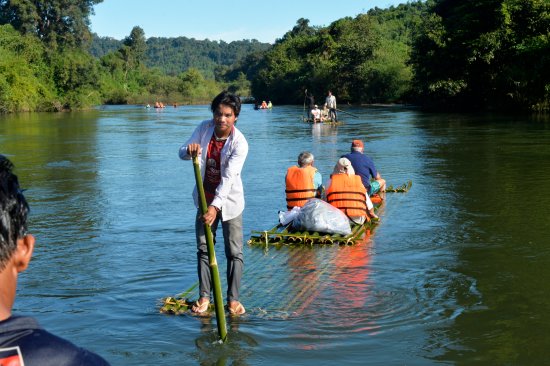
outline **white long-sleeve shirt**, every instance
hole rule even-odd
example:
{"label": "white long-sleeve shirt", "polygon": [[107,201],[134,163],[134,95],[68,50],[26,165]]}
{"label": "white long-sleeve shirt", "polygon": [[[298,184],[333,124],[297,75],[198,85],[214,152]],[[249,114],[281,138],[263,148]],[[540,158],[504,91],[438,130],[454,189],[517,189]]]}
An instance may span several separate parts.
{"label": "white long-sleeve shirt", "polygon": [[[222,220],[225,221],[232,219],[238,216],[243,212],[245,203],[241,173],[248,151],[248,144],[243,134],[235,127],[234,128],[221,151],[220,161],[221,169],[221,179],[220,183],[216,189],[214,199],[211,204],[221,210]],[[210,119],[202,122],[195,130],[189,139],[179,148],[179,155],[181,159],[190,161],[191,157],[187,152],[187,145],[194,143],[200,143],[202,151],[199,161],[199,165],[201,170],[201,175],[204,180],[206,157],[209,143],[214,132],[215,125],[214,120]],[[194,202],[197,208],[199,207],[197,186],[195,186],[193,193]]]}
{"label": "white long-sleeve shirt", "polygon": [[337,108],[336,99],[334,95],[331,95],[326,97],[325,106],[326,104],[328,108]]}

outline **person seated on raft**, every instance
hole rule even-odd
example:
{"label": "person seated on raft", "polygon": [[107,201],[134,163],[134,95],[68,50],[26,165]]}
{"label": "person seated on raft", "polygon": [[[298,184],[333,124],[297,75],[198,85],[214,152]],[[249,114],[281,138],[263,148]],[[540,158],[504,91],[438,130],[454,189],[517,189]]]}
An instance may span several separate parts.
{"label": "person seated on raft", "polygon": [[314,105],[314,108],[311,110],[312,120],[313,123],[318,123],[323,121],[321,114],[321,111],[317,105]]}
{"label": "person seated on raft", "polygon": [[357,175],[361,176],[361,179],[370,197],[378,193],[384,193],[386,188],[386,182],[377,170],[372,159],[364,153],[364,144],[362,140],[356,139],[351,142],[351,152],[342,156],[350,160]]}
{"label": "person seated on raft", "polygon": [[329,110],[327,106],[325,105],[324,105],[322,110],[321,111],[321,118],[323,121],[327,121],[329,118]]}
{"label": "person seated on raft", "polygon": [[267,106],[268,109],[271,109],[272,107],[273,106],[271,101],[268,101]]}
{"label": "person seated on raft", "polygon": [[264,101],[266,100],[262,101],[260,108],[263,109],[267,109],[268,107],[266,101]]}
{"label": "person seated on raft", "polygon": [[285,179],[286,183],[286,192],[287,209],[290,210],[294,207],[303,207],[309,198],[321,198],[324,192],[324,188],[322,184],[322,177],[319,171],[313,166],[314,162],[314,158],[313,154],[307,151],[299,153],[298,160],[298,166],[293,166],[288,169]]}
{"label": "person seated on raft", "polygon": [[327,184],[326,195],[327,202],[336,207],[346,214],[351,222],[357,224],[362,224],[372,218],[379,218],[374,212],[374,207],[361,180],[360,176],[355,174],[354,170],[350,161],[346,158],[340,158],[335,166],[329,181]]}

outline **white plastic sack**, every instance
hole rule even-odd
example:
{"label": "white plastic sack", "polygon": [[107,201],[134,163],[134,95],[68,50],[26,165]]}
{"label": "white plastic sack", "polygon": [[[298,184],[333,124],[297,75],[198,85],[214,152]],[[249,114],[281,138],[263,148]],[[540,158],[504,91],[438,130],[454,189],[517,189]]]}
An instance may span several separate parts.
{"label": "white plastic sack", "polygon": [[279,214],[279,221],[282,226],[286,225],[292,221],[297,217],[300,210],[300,209],[301,208],[296,206],[292,208],[292,210],[284,212],[285,211],[279,211],[278,216]]}
{"label": "white plastic sack", "polygon": [[315,198],[313,198],[308,200],[304,206],[300,210],[292,225],[299,230],[306,230],[310,232],[321,232],[331,234],[336,234],[347,235],[351,234],[351,229],[348,218],[342,211],[326,202]]}

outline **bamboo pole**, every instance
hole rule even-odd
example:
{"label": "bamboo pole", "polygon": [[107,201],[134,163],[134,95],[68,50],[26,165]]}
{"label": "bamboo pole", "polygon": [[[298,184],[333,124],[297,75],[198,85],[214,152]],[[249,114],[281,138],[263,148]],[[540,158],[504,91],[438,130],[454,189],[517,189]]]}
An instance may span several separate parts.
{"label": "bamboo pole", "polygon": [[334,108],[338,111],[352,116],[355,118],[359,118],[360,117],[356,115],[349,112],[347,112],[337,108]]}
{"label": "bamboo pole", "polygon": [[[217,322],[218,333],[223,343],[227,340],[227,332],[225,314],[223,303],[220,278],[214,247],[213,238],[210,225],[205,223],[204,228],[207,244],[209,263],[213,286],[215,310]],[[193,156],[193,163],[197,189],[198,189],[200,209],[203,215],[208,211],[201,174],[197,157]]]}

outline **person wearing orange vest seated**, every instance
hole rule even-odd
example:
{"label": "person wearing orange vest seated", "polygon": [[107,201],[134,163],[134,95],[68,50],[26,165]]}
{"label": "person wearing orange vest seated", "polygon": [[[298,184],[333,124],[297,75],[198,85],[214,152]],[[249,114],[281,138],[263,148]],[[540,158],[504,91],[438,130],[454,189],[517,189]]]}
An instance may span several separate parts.
{"label": "person wearing orange vest seated", "polygon": [[373,205],[361,180],[360,176],[355,174],[354,170],[350,161],[346,158],[340,158],[335,166],[333,173],[327,185],[326,196],[327,202],[343,211],[353,223],[362,224],[370,218],[379,218],[374,212]]}
{"label": "person wearing orange vest seated", "polygon": [[286,191],[287,209],[290,210],[294,207],[303,207],[309,198],[319,198],[323,195],[324,188],[322,184],[322,176],[314,166],[313,168],[314,158],[313,154],[307,151],[304,151],[298,155],[298,166],[293,166],[288,168],[285,180],[286,182]]}

